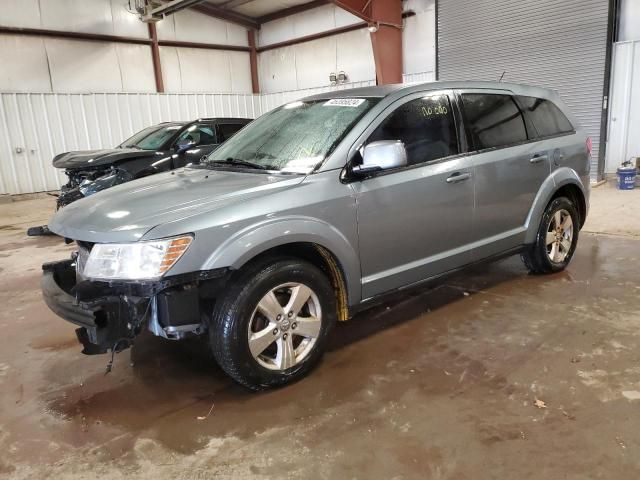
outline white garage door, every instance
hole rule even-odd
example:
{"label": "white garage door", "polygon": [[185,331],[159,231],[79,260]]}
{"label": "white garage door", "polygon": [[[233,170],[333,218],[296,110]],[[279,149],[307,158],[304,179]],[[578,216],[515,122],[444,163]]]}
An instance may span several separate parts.
{"label": "white garage door", "polygon": [[498,80],[504,71],[504,81],[537,85],[557,90],[593,140],[592,175],[597,173],[607,38],[608,0],[437,0],[438,43],[438,80]]}

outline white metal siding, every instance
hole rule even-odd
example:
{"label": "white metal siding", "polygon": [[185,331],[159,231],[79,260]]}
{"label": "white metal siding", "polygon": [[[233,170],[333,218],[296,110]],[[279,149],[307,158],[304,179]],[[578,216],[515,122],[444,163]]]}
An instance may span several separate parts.
{"label": "white metal siding", "polygon": [[375,78],[375,67],[371,42],[367,28],[288,46],[265,51],[258,54],[258,66],[259,82],[261,91],[267,93],[283,92],[324,86],[328,83],[330,73],[334,72],[345,71],[350,82],[360,82]]}
{"label": "white metal siding", "polygon": [[557,90],[593,140],[592,175],[597,171],[607,36],[608,0],[438,0],[438,75],[440,80],[498,80],[504,71],[504,81],[537,85]]}
{"label": "white metal siding", "polygon": [[263,95],[243,94],[171,94],[139,93],[59,94],[45,93],[0,93],[0,194],[19,194],[57,190],[65,181],[64,173],[52,167],[51,162],[55,155],[66,151],[111,148],[117,145],[134,133],[150,125],[169,120],[191,120],[201,117],[232,116],[254,118],[284,103],[321,92],[372,85],[376,82],[371,80],[328,87],[324,87]]}
{"label": "white metal siding", "polygon": [[1,93],[0,98],[0,194],[17,194],[57,190],[65,180],[64,173],[51,166],[52,157],[62,152],[114,147],[136,132],[150,125],[169,120],[191,120],[201,117],[232,116],[254,118],[262,113],[260,95],[243,94],[49,94]]}
{"label": "white metal siding", "polygon": [[613,55],[612,75],[610,99],[608,145],[606,153],[605,173],[614,174],[617,168],[625,161],[640,157],[640,108],[640,40],[617,43],[614,48]]}

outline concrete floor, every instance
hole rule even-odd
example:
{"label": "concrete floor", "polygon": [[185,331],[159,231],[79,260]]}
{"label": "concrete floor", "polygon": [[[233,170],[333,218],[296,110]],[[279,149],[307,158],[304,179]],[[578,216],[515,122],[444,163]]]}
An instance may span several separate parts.
{"label": "concrete floor", "polygon": [[402,295],[337,327],[330,352],[313,375],[291,387],[260,394],[247,393],[224,377],[199,342],[173,343],[149,336],[143,337],[133,352],[117,355],[114,371],[105,377],[106,356],[82,357],[70,326],[47,310],[39,296],[40,263],[65,257],[71,249],[56,238],[31,239],[24,236],[25,227],[44,222],[53,205],[51,199],[31,200],[0,206],[0,454],[0,478],[207,479],[246,478],[408,479],[412,478],[447,479],[628,479],[640,477],[640,214],[640,190],[624,193],[602,186],[593,191],[591,215],[570,268],[564,273],[544,277],[528,276],[517,257],[459,275],[437,288]]}

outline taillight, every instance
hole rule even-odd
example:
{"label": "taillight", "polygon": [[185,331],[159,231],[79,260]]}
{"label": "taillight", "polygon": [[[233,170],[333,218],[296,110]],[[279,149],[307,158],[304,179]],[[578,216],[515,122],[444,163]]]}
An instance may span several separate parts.
{"label": "taillight", "polygon": [[587,137],[586,142],[586,146],[588,153],[589,156],[591,156],[592,150],[592,141],[590,137]]}

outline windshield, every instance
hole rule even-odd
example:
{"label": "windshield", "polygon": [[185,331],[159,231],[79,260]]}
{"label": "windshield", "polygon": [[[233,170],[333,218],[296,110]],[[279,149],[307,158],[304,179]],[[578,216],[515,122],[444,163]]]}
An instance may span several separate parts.
{"label": "windshield", "polygon": [[369,98],[341,98],[332,100],[298,101],[282,106],[258,118],[209,155],[206,162],[208,166],[223,162],[241,168],[252,167],[292,173],[309,173],[322,162],[349,130],[378,100]]}
{"label": "windshield", "polygon": [[119,146],[121,148],[139,148],[145,150],[157,150],[175,134],[179,130],[184,127],[181,125],[157,125],[155,126],[149,127],[137,133],[128,139]]}

